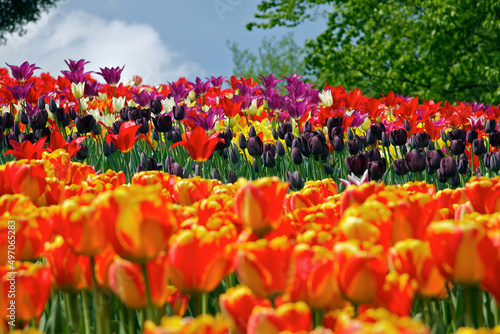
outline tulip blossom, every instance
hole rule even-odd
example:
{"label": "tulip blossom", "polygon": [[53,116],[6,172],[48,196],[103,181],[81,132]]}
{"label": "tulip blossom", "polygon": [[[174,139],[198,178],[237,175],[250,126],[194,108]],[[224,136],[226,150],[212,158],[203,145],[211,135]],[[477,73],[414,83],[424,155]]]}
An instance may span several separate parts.
{"label": "tulip blossom", "polygon": [[491,213],[500,211],[500,177],[498,176],[491,179],[484,177],[480,178],[472,177],[469,182],[465,186],[465,192],[467,197],[473,206],[474,210],[482,214]]}
{"label": "tulip blossom", "polygon": [[209,159],[215,149],[217,143],[224,143],[224,139],[217,137],[219,133],[213,133],[207,137],[205,131],[201,127],[197,127],[190,133],[186,133],[186,139],[173,144],[171,147],[172,149],[179,145],[181,145],[186,149],[193,160],[199,163],[201,163]]}
{"label": "tulip blossom", "polygon": [[42,137],[34,144],[27,140],[21,144],[14,140],[10,140],[10,144],[12,145],[13,149],[5,151],[4,155],[8,155],[10,154],[14,156],[17,160],[26,159],[30,160],[33,159],[41,159],[44,152],[48,150],[43,147],[46,141],[46,137]]}
{"label": "tulip blossom", "polygon": [[124,66],[121,68],[117,67],[107,68],[109,67],[101,68],[100,67],[101,72],[97,72],[98,75],[102,76],[107,83],[109,85],[113,87],[117,85],[119,83],[121,74],[124,68]]}
{"label": "tulip blossom", "polygon": [[268,307],[256,307],[249,319],[246,333],[251,334],[265,333],[268,334],[278,334],[286,331],[295,332],[303,331],[308,332],[312,329],[312,320],[311,311],[305,302],[302,302],[284,304],[275,309]]}
{"label": "tulip blossom", "polygon": [[147,141],[152,148],[152,144],[148,138],[142,134],[136,134],[141,125],[136,125],[135,121],[126,121],[121,124],[119,129],[118,134],[113,134],[114,132],[103,123],[101,123],[108,131],[107,139],[107,143],[113,142],[114,146],[121,152],[126,153],[130,152],[138,139],[141,138]]}
{"label": "tulip blossom", "polygon": [[36,64],[30,64],[26,61],[19,66],[10,65],[6,63],[11,69],[12,73],[12,76],[22,84],[32,77],[34,71],[41,68],[36,66]]}

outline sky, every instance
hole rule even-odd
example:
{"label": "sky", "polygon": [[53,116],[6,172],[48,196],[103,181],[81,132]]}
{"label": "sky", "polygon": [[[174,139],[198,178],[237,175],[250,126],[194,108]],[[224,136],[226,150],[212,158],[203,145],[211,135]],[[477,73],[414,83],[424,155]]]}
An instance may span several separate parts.
{"label": "sky", "polygon": [[306,23],[296,28],[255,29],[249,32],[244,26],[253,20],[259,0],[185,0],[66,0],[58,2],[57,7],[43,14],[39,21],[27,25],[27,33],[21,37],[15,34],[8,37],[6,45],[0,46],[0,66],[15,65],[28,61],[42,68],[37,73],[47,72],[56,77],[67,68],[64,59],[85,59],[90,61],[85,70],[99,71],[99,67],[113,67],[126,65],[121,78],[130,80],[134,74],[141,76],[144,84],[153,85],[175,81],[181,76],[193,81],[196,77],[231,76],[233,68],[232,54],[227,45],[228,41],[237,41],[241,48],[250,49],[256,53],[264,37],[280,37],[291,31],[297,43],[302,46],[306,39],[319,35],[326,27],[326,21]]}

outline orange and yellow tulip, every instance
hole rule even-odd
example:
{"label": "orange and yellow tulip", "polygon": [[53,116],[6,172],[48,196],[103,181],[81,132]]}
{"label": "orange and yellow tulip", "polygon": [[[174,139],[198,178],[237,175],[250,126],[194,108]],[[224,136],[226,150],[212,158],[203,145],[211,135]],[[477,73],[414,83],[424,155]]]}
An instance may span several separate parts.
{"label": "orange and yellow tulip", "polygon": [[500,175],[493,178],[481,177],[482,178],[472,177],[465,186],[465,192],[467,197],[475,211],[476,211],[482,214],[493,213],[500,211]]}
{"label": "orange and yellow tulip", "polygon": [[256,307],[249,319],[247,329],[247,334],[256,334],[260,333],[273,334],[281,333],[285,331],[289,331],[293,333],[303,331],[309,332],[312,328],[312,315],[310,310],[306,303],[302,302],[298,302],[296,303],[287,303],[282,305],[275,309],[268,307]]}

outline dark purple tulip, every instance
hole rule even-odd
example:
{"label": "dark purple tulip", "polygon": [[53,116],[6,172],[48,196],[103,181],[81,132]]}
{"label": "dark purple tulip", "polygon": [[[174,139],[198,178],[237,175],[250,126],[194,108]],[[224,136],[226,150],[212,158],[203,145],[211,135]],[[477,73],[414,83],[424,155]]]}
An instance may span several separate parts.
{"label": "dark purple tulip", "polygon": [[290,123],[288,122],[283,122],[277,129],[278,137],[281,139],[285,139],[285,135],[292,132],[292,127]]}
{"label": "dark purple tulip", "polygon": [[276,152],[278,156],[284,156],[286,153],[285,149],[281,141],[279,140],[277,140],[276,143]]}
{"label": "dark purple tulip", "polygon": [[183,176],[183,172],[182,168],[177,162],[173,162],[170,166],[169,174],[172,174],[178,176],[182,178]]}
{"label": "dark purple tulip", "polygon": [[237,164],[239,162],[239,158],[238,151],[233,147],[232,146],[229,150],[229,157],[232,164]]}
{"label": "dark purple tulip", "polygon": [[326,163],[323,163],[323,166],[326,174],[329,175],[333,175],[334,171],[334,170],[331,166]]}
{"label": "dark purple tulip", "polygon": [[372,145],[376,143],[377,137],[376,139],[376,134],[374,132],[370,127],[367,131],[366,139],[367,143],[367,145]]}
{"label": "dark purple tulip", "polygon": [[71,120],[75,120],[78,115],[77,114],[74,108],[72,107],[70,107],[68,111],[69,117]]}
{"label": "dark purple tulip", "polygon": [[408,135],[405,129],[394,129],[394,130],[390,132],[390,142],[395,146],[402,146],[406,144],[408,137]]}
{"label": "dark purple tulip", "polygon": [[162,110],[162,105],[159,99],[157,98],[150,100],[150,109],[153,114],[158,115]]}
{"label": "dark purple tulip", "polygon": [[290,133],[286,133],[284,139],[286,144],[288,148],[292,147],[293,143],[293,142],[295,139],[293,133],[289,132]]}
{"label": "dark purple tulip", "polygon": [[377,140],[381,140],[382,138],[382,134],[385,133],[385,127],[383,123],[378,123],[371,126],[369,127],[376,136]]}
{"label": "dark purple tulip", "polygon": [[381,138],[382,145],[387,148],[390,146],[390,142],[389,138],[386,133],[387,132],[383,132]]}
{"label": "dark purple tulip", "polygon": [[259,167],[260,167],[257,161],[257,159],[254,159],[252,165],[253,165],[253,169],[255,173],[258,173],[260,169]]}
{"label": "dark purple tulip", "polygon": [[442,159],[445,155],[444,154],[441,150],[433,150],[431,151],[427,151],[426,154],[426,162],[428,167],[434,170],[436,170],[440,168],[440,164]]}
{"label": "dark purple tulip", "polygon": [[344,134],[343,129],[342,127],[333,127],[329,132],[329,138],[331,138],[336,137],[336,136],[341,138],[342,139],[344,138]]}
{"label": "dark purple tulip", "polygon": [[377,180],[381,179],[386,171],[386,164],[385,160],[380,160],[382,161],[372,161],[368,163],[368,175],[370,180]]}
{"label": "dark purple tulip", "polygon": [[352,173],[356,175],[361,175],[367,170],[368,164],[368,160],[365,154],[360,154],[358,155],[354,155],[350,156],[345,159],[345,163],[347,170],[347,171],[350,175]]}
{"label": "dark purple tulip", "polygon": [[181,131],[176,130],[172,130],[174,131],[171,131],[172,135],[172,143],[176,143],[182,141],[182,136],[180,132]]}
{"label": "dark purple tulip", "polygon": [[227,183],[233,184],[236,183],[237,179],[237,177],[234,171],[232,169],[228,174]]}
{"label": "dark purple tulip", "polygon": [[[44,137],[46,137],[46,142],[49,143],[50,139],[51,129],[47,127],[45,127],[39,130],[40,131],[35,132],[36,139],[38,140]],[[76,133],[73,135],[77,135]]]}
{"label": "dark purple tulip", "polygon": [[486,168],[490,168],[490,163],[491,153],[486,153],[484,156],[484,164]]}
{"label": "dark purple tulip", "polygon": [[45,103],[44,96],[40,95],[42,96],[39,96],[37,105],[38,105],[39,110],[45,109]]}
{"label": "dark purple tulip", "polygon": [[413,135],[413,141],[414,147],[420,148],[424,148],[428,146],[430,141],[430,137],[428,133],[424,132],[418,132]]}
{"label": "dark purple tulip", "polygon": [[70,116],[65,112],[63,108],[57,108],[56,112],[54,114],[55,119],[56,119],[60,126],[65,127],[69,125],[70,123]]}
{"label": "dark purple tulip", "polygon": [[81,161],[86,159],[88,156],[88,147],[86,145],[82,144],[77,152],[75,156],[77,158],[75,159],[81,160]]}
{"label": "dark purple tulip", "polygon": [[253,125],[252,126],[251,125],[249,129],[248,136],[250,138],[255,137],[257,134],[255,129]]}
{"label": "dark purple tulip", "polygon": [[450,179],[450,183],[451,187],[455,188],[459,186],[460,186],[461,183],[460,178],[458,173],[456,174],[452,177]]}
{"label": "dark purple tulip", "polygon": [[194,92],[197,94],[202,95],[206,94],[210,86],[211,82],[210,80],[205,82],[203,82],[198,76],[195,80],[195,83],[191,82],[190,83],[194,88]]}
{"label": "dark purple tulip", "polygon": [[272,168],[276,166],[276,162],[275,157],[271,151],[264,151],[263,156],[263,163],[265,167],[267,167]]}
{"label": "dark purple tulip", "polygon": [[293,174],[289,171],[287,171],[286,174],[286,180],[290,185],[291,188],[295,190],[299,190],[303,188],[304,184],[301,177],[299,172],[297,171],[296,170]]}
{"label": "dark purple tulip", "polygon": [[490,160],[490,169],[494,172],[496,173],[500,171],[500,152],[498,151],[491,153]]}
{"label": "dark purple tulip", "polygon": [[363,144],[361,140],[362,139],[356,138],[353,140],[349,140],[347,143],[347,148],[350,155],[355,155],[359,153],[363,148]]}
{"label": "dark purple tulip", "polygon": [[404,176],[404,175],[408,174],[409,170],[405,159],[401,159],[393,161],[393,168],[396,174],[400,176]]}
{"label": "dark purple tulip", "polygon": [[410,172],[420,172],[425,170],[426,166],[426,158],[424,154],[421,150],[422,149],[415,149],[405,155],[405,158],[408,168]]}
{"label": "dark purple tulip", "polygon": [[13,141],[19,142],[19,140],[15,133],[13,132],[7,132],[5,135],[5,143],[6,143],[8,148],[11,149],[13,149],[12,144],[11,146],[10,140],[15,140]]}
{"label": "dark purple tulip", "polygon": [[261,156],[263,152],[263,145],[262,141],[259,136],[255,136],[248,139],[247,146],[248,153],[253,157]]}
{"label": "dark purple tulip", "polygon": [[91,97],[98,96],[99,92],[100,89],[102,85],[100,85],[97,81],[91,82],[87,80],[85,80],[84,95],[88,97]]}
{"label": "dark purple tulip", "polygon": [[302,155],[297,147],[293,147],[291,151],[291,158],[294,164],[298,165],[302,163],[303,159],[302,160]]}
{"label": "dark purple tulip", "polygon": [[124,121],[122,120],[118,120],[116,121],[115,121],[110,129],[115,133],[113,134],[118,134],[119,132],[119,130],[121,126]]}
{"label": "dark purple tulip", "polygon": [[36,64],[30,64],[26,61],[19,66],[10,65],[6,63],[6,65],[10,67],[12,72],[12,77],[19,81],[21,83],[23,83],[29,79],[33,74],[34,70],[40,69],[40,67],[37,67]]}
{"label": "dark purple tulip", "polygon": [[465,141],[466,139],[466,131],[463,129],[453,129],[447,133],[447,139],[451,141],[456,140],[460,140]]}
{"label": "dark purple tulip", "polygon": [[121,74],[124,68],[124,65],[122,68],[118,67],[114,67],[110,68],[106,67],[104,69],[100,68],[101,72],[97,72],[96,74],[102,76],[107,83],[107,84],[111,86],[115,86],[119,83]]}
{"label": "dark purple tulip", "polygon": [[338,116],[334,116],[336,117],[328,117],[326,121],[327,127],[329,132],[330,132],[332,128],[338,127],[342,127],[342,118]]}
{"label": "dark purple tulip", "polygon": [[494,119],[488,119],[486,122],[485,127],[485,131],[486,133],[490,133],[491,131],[496,130],[496,120]]}
{"label": "dark purple tulip", "polygon": [[147,134],[149,131],[149,123],[147,119],[145,118],[141,118],[136,120],[136,124],[140,126],[138,130],[139,133],[143,134]]}
{"label": "dark purple tulip", "polygon": [[310,121],[306,121],[303,125],[302,132],[304,133],[308,132],[312,132],[312,123],[311,125]]}
{"label": "dark purple tulip", "polygon": [[461,174],[465,174],[467,172],[468,168],[468,162],[464,159],[460,158],[462,159],[459,159],[458,167],[457,168],[457,172]]}
{"label": "dark purple tulip", "polygon": [[466,139],[467,143],[468,143],[472,144],[473,141],[478,138],[478,132],[474,130],[470,130],[467,132]]}
{"label": "dark purple tulip", "polygon": [[172,126],[172,120],[170,115],[162,114],[153,118],[153,124],[156,129],[159,133],[163,133],[168,131],[171,130]]}
{"label": "dark purple tulip", "polygon": [[238,144],[240,149],[245,150],[243,149],[247,148],[247,140],[243,133],[240,133],[238,139]]}
{"label": "dark purple tulip", "polygon": [[463,153],[464,153],[466,144],[465,141],[466,140],[457,139],[456,140],[452,140],[450,146],[450,151],[455,155],[459,155]]}
{"label": "dark purple tulip", "polygon": [[336,152],[340,152],[344,150],[344,140],[339,137],[335,136],[333,139],[333,140],[331,143],[335,151]]}
{"label": "dark purple tulip", "polygon": [[437,172],[437,176],[440,183],[446,183],[448,180],[441,169],[438,169]]}
{"label": "dark purple tulip", "polygon": [[312,155],[317,156],[322,155],[323,151],[323,145],[324,143],[319,136],[315,136],[311,138],[308,143],[309,147],[309,149]]}
{"label": "dark purple tulip", "polygon": [[488,135],[489,141],[491,146],[495,147],[499,147],[500,145],[500,131],[494,130],[493,130],[488,133]]}
{"label": "dark purple tulip", "polygon": [[32,143],[33,145],[36,141],[36,139],[34,133],[21,133],[20,136],[20,142],[22,143],[26,141],[28,141]]}
{"label": "dark purple tulip", "polygon": [[37,111],[34,115],[29,117],[29,123],[31,128],[35,130],[39,130],[45,128],[46,125],[48,120],[48,115],[47,111],[43,110]]}
{"label": "dark purple tulip", "polygon": [[404,127],[407,132],[411,134],[412,133],[412,129],[410,124],[406,118],[404,120]]}
{"label": "dark purple tulip", "polygon": [[5,112],[1,117],[1,124],[2,128],[7,129],[9,129],[13,127],[14,123],[14,118],[12,114],[8,112]]}
{"label": "dark purple tulip", "polygon": [[111,151],[110,147],[106,141],[103,141],[103,153],[105,157],[109,157],[111,155]]}
{"label": "dark purple tulip", "polygon": [[220,174],[218,170],[216,169],[218,168],[213,167],[212,172],[212,178],[217,180],[222,181],[221,175]]}
{"label": "dark purple tulip", "polygon": [[347,139],[350,140],[354,140],[355,136],[353,130],[352,131],[351,127],[348,127],[346,132],[347,134]]}
{"label": "dark purple tulip", "polygon": [[19,126],[19,123],[16,121],[15,120],[12,128],[12,130],[18,137],[21,133]]}
{"label": "dark purple tulip", "polygon": [[477,138],[479,139],[475,139],[472,143],[472,149],[474,154],[478,156],[480,156],[486,153],[487,150],[485,145],[484,142],[483,138]]}
{"label": "dark purple tulip", "polygon": [[29,121],[28,118],[28,117],[25,111],[23,110],[21,110],[20,113],[20,122],[25,125],[27,125]]}
{"label": "dark purple tulip", "polygon": [[381,161],[383,160],[379,151],[375,148],[372,149],[365,152],[369,162],[374,162]]}
{"label": "dark purple tulip", "polygon": [[457,173],[457,166],[455,160],[451,157],[446,157],[442,159],[441,158],[440,167],[441,171],[444,175],[445,177],[449,178],[453,176]]}
{"label": "dark purple tulip", "polygon": [[92,115],[88,114],[86,115],[77,117],[75,121],[75,125],[79,134],[86,134],[92,131],[96,122],[95,118]]}

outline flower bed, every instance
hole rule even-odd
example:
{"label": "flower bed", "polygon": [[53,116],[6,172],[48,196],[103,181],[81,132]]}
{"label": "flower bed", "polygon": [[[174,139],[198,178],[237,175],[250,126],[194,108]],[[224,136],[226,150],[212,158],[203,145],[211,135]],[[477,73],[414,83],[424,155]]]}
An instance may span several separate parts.
{"label": "flower bed", "polygon": [[[33,332],[160,333],[254,333],[305,332],[323,333],[382,332],[474,332],[473,328],[498,326],[500,293],[500,176],[499,106],[460,102],[454,105],[389,94],[379,99],[363,97],[360,91],[327,86],[321,93],[295,75],[286,78],[280,92],[275,77],[261,77],[262,84],[233,77],[227,82],[232,88],[222,89],[224,78],[178,82],[156,87],[141,86],[139,77],[127,84],[119,83],[122,68],[100,69],[106,85],[100,85],[84,70],[85,60],[67,62],[69,69],[56,79],[48,75],[32,76],[36,65],[11,66],[12,79],[6,69],[0,69],[1,147],[0,186],[0,258],[2,285],[3,330],[26,328]],[[499,327],[484,332],[500,332]]]}

